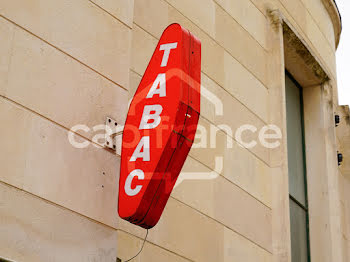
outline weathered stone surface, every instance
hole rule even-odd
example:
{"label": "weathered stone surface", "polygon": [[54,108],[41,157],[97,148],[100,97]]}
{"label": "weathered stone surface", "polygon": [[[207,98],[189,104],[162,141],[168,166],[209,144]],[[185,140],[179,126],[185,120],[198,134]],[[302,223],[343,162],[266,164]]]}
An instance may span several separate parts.
{"label": "weathered stone surface", "polygon": [[132,27],[133,23],[134,4],[134,0],[91,0],[92,2],[96,4],[102,8],[107,12],[121,21],[125,23],[130,27]]}
{"label": "weathered stone surface", "polygon": [[[190,158],[189,157],[182,171],[182,175],[185,180],[175,188],[172,194],[174,198],[178,199],[205,214],[220,222],[229,228],[242,235],[266,249],[271,251],[271,209],[263,204],[236,185],[228,180],[225,176],[230,177],[230,174],[220,176],[209,169],[207,169],[201,164]],[[240,215],[237,217],[237,210],[240,210]],[[232,173],[236,172],[233,168]],[[230,201],[225,200],[230,199]]]}
{"label": "weathered stone surface", "polygon": [[[142,252],[132,261],[143,262],[141,261],[164,262],[164,261],[171,262],[183,262],[190,261],[180,256],[162,248],[147,241],[144,246]],[[128,233],[118,230],[118,247],[117,249],[118,253],[118,257],[124,261],[131,258],[138,253],[141,248],[144,240],[140,238]]]}
{"label": "weathered stone surface", "polygon": [[213,37],[215,33],[215,3],[211,0],[194,0],[190,1],[184,0],[165,0],[170,4],[204,31],[208,33],[209,35]]}
{"label": "weathered stone surface", "polygon": [[160,38],[162,33],[168,25],[169,8],[171,8],[167,2],[163,0],[135,0],[134,17],[134,23],[135,23],[154,36]]}
{"label": "weathered stone surface", "polygon": [[13,187],[4,184],[0,182],[0,243],[1,257],[16,261],[26,261],[30,262],[45,261],[59,262],[63,261],[72,262],[82,261],[80,262],[97,261],[106,262],[115,261],[117,254],[117,231],[58,206]]}
{"label": "weathered stone surface", "polygon": [[[94,219],[111,226],[116,226],[118,189],[117,184],[117,171],[119,167],[120,158],[104,149],[91,144],[84,148],[76,148],[70,143],[67,130],[35,114],[0,97],[0,121],[7,123],[7,129],[0,129],[1,143],[1,151],[0,180],[29,192],[42,198],[58,204],[83,215]],[[77,141],[81,143],[89,143],[84,139],[76,137]],[[13,118],[17,121],[9,121]],[[12,139],[13,135],[17,139]]]}
{"label": "weathered stone surface", "polygon": [[[242,258],[251,258],[248,261],[263,261],[272,261],[272,255],[268,252],[241,236],[197,211],[171,198],[170,198],[162,217],[158,224],[150,231],[147,238],[150,242],[155,244],[182,256],[192,261],[225,261],[225,256],[231,259],[234,257],[240,260]],[[119,228],[140,238],[144,238],[146,231],[123,220],[119,222]],[[229,247],[232,242],[238,243],[230,251]],[[229,251],[231,253],[224,253]]]}
{"label": "weathered stone surface", "polygon": [[250,1],[230,0],[214,0],[228,13],[250,34],[256,39],[262,47],[267,48],[267,28],[266,24],[267,22],[266,18],[263,13],[261,13],[259,9]]}
{"label": "weathered stone surface", "polygon": [[[284,73],[285,65],[305,89],[305,112],[309,191],[311,256],[319,262],[346,261],[350,254],[348,221],[350,212],[347,149],[347,115],[335,134],[333,113],[342,109],[336,108],[335,45],[338,41],[340,26],[334,22],[337,17],[332,0],[194,0],[95,0],[57,1],[43,0],[21,1],[0,0],[0,95],[0,149],[0,255],[19,261],[115,261],[116,255],[124,260],[137,254],[146,231],[117,218],[117,205],[119,157],[102,148],[91,145],[84,149],[73,148],[68,139],[68,129],[79,122],[91,128],[97,124],[103,124],[107,115],[123,123],[126,115],[128,99],[132,98],[162,32],[171,23],[176,22],[188,29],[201,40],[202,44],[202,109],[196,144],[205,143],[205,148],[192,148],[180,179],[187,173],[206,176],[214,175],[214,179],[185,179],[173,192],[159,224],[151,230],[143,252],[134,261],[269,261],[290,262],[289,206],[285,119]],[[270,122],[282,128],[281,147],[271,150],[258,144],[247,150],[239,143],[258,139],[259,129]],[[245,123],[257,127],[257,132],[244,132],[243,141],[236,141],[235,131]],[[87,144],[97,132],[80,130],[76,140]],[[283,17],[294,34],[291,38],[285,29],[285,43],[280,22]],[[336,150],[344,151],[344,164],[338,170],[336,164]],[[276,22],[272,27],[268,10],[275,10]],[[329,79],[322,94],[313,85],[323,83]]]}
{"label": "weathered stone surface", "polygon": [[[14,101],[36,112],[69,129],[81,123],[91,130],[88,132],[78,129],[78,133],[91,140],[97,132],[92,130],[96,125],[104,124],[107,116],[116,120],[118,124],[123,124],[125,120],[127,111],[127,100],[128,92],[119,86],[101,76],[85,66],[25,31],[18,27],[15,27],[12,33],[2,33],[1,37],[5,39],[13,39],[11,47],[11,60],[9,63],[6,83],[1,86],[1,94]],[[2,25],[11,25],[8,21],[2,20]]]}
{"label": "weathered stone surface", "polygon": [[[265,49],[246,31],[229,15],[220,7],[216,6],[216,24],[215,38],[217,42],[221,45],[238,61],[245,67],[249,70],[251,74],[255,75],[262,83],[266,85],[267,81],[266,70],[266,64],[267,54]],[[242,50],[249,50],[249,52],[242,52]]]}
{"label": "weathered stone surface", "polygon": [[139,74],[143,75],[157,45],[158,42],[159,41],[143,29],[136,25],[135,24],[132,31],[133,33],[132,40],[131,69]]}
{"label": "weathered stone surface", "polygon": [[0,58],[1,56],[0,65],[0,94],[4,96],[4,90],[7,84],[8,74],[12,51],[11,51],[13,43],[13,38],[15,27],[13,24],[5,22],[5,19],[4,19],[0,17],[0,36],[4,40],[0,42]]}
{"label": "weathered stone surface", "polygon": [[37,0],[24,2],[17,0],[12,1],[0,0],[0,13],[8,19],[19,25],[35,35],[43,39],[68,54],[124,87],[127,88],[130,62],[131,34],[131,29],[114,18],[90,2],[85,0],[69,1],[70,0],[56,1]]}

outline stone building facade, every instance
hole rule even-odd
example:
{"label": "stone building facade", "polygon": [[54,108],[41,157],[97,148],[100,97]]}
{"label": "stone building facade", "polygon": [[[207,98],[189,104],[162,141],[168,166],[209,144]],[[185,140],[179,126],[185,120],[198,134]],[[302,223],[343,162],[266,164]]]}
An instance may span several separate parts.
{"label": "stone building facade", "polygon": [[[338,105],[335,52],[341,35],[341,19],[334,0],[48,0],[0,0],[0,258],[17,262],[60,261],[123,261],[135,255],[142,246],[146,231],[119,219],[117,212],[118,183],[120,155],[103,147],[97,137],[103,133],[99,127],[110,117],[122,125],[127,113],[128,103],[139,83],[163,30],[171,23],[179,23],[198,37],[202,43],[202,90],[200,127],[197,133],[197,146],[192,149],[183,169],[181,180],[172,193],[159,224],[150,231],[142,252],[133,261],[165,261],[169,262],[202,261],[233,261],[280,262],[289,261],[350,262],[350,108]],[[266,147],[260,139],[269,124],[280,128],[281,140],[278,133],[273,134],[278,147]],[[295,181],[291,174],[296,167],[300,168],[299,178]],[[293,183],[302,183],[306,187],[296,186],[297,193],[293,195]],[[343,154],[344,161],[338,166],[338,152]],[[238,136],[237,132],[248,125],[253,126]],[[340,115],[340,124],[335,128],[335,115]],[[301,127],[291,132],[294,120]],[[302,113],[294,114],[293,106]],[[303,195],[303,201],[298,201],[298,194]],[[81,148],[72,145],[72,138]]]}

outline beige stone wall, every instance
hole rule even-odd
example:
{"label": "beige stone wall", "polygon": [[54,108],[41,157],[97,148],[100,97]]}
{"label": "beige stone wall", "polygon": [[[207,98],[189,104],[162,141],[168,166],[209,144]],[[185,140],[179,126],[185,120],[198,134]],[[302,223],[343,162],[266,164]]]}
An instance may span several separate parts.
{"label": "beige stone wall", "polygon": [[[234,132],[243,124],[255,125],[258,131],[243,140],[258,139],[258,132],[267,123],[280,123],[284,135],[282,81],[274,75],[277,71],[285,72],[281,58],[283,46],[276,36],[268,11],[277,10],[290,24],[313,53],[332,81],[336,83],[335,55],[337,34],[327,6],[320,0],[82,0],[27,0],[0,0],[0,118],[2,125],[0,132],[0,256],[18,261],[115,261],[116,255],[124,260],[137,254],[146,231],[119,219],[117,214],[118,178],[120,157],[105,149],[92,140],[97,131],[92,130],[93,126],[103,124],[108,115],[122,125],[126,118],[128,100],[134,93],[162,32],[170,23],[177,22],[193,32],[202,42],[202,86],[223,102],[223,115],[218,114],[218,109],[203,95],[200,124],[207,132],[207,149],[192,149],[182,172],[210,173],[218,178],[210,180],[185,180],[173,191],[159,224],[150,231],[144,250],[136,261],[290,261],[288,213],[282,213],[278,207],[281,192],[287,197],[286,179],[285,172],[286,150],[270,150],[258,143],[254,148],[244,149],[235,139]],[[77,124],[86,124],[91,130],[78,132],[76,140],[91,143],[86,149],[73,148],[68,139],[69,129]],[[343,253],[349,254],[349,235],[344,228],[350,226],[346,217],[343,221],[344,237]],[[223,167],[215,160],[216,156],[223,157]],[[210,133],[216,133],[216,140],[210,139]],[[216,148],[209,147],[215,140]]]}
{"label": "beige stone wall", "polygon": [[337,129],[337,143],[339,150],[339,152],[343,154],[344,159],[339,168],[339,175],[341,183],[341,189],[340,187],[341,197],[340,201],[341,205],[341,218],[342,225],[341,229],[344,251],[344,256],[346,259],[346,261],[350,259],[350,223],[349,225],[350,217],[350,111],[348,106],[342,106],[337,108],[337,113],[340,117],[340,123]]}

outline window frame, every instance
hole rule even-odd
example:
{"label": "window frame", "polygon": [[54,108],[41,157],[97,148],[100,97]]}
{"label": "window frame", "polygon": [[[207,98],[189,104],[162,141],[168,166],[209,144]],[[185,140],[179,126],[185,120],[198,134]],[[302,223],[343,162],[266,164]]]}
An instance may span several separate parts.
{"label": "window frame", "polygon": [[[302,148],[303,170],[304,178],[304,182],[305,202],[305,206],[301,203],[294,197],[293,197],[288,190],[289,199],[305,211],[306,217],[306,231],[307,253],[307,262],[311,262],[310,238],[309,207],[308,193],[307,180],[307,172],[306,151],[305,132],[304,113],[304,109],[303,88],[285,68],[285,78],[289,78],[295,85],[299,89],[300,105],[300,116],[301,126]],[[288,128],[286,126],[287,134],[287,140],[288,138]],[[288,185],[289,183],[289,174],[288,176]],[[285,97],[286,103],[287,101],[287,97]],[[289,204],[289,206],[289,212],[291,209]],[[286,118],[286,125],[287,125],[287,120]],[[288,155],[288,148],[287,153]],[[291,222],[290,225],[291,227]]]}

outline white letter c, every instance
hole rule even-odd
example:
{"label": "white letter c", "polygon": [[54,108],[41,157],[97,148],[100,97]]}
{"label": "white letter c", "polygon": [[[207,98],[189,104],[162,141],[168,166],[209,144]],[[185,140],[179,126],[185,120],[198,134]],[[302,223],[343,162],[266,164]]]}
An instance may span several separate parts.
{"label": "white letter c", "polygon": [[129,174],[125,182],[125,187],[124,185],[125,193],[129,196],[134,196],[138,194],[141,190],[142,189],[142,185],[139,185],[134,188],[136,189],[133,189],[131,188],[131,184],[135,176],[138,177],[139,180],[143,180],[144,178],[144,172],[140,169],[135,169]]}

